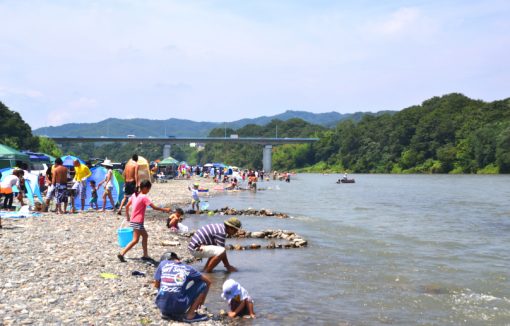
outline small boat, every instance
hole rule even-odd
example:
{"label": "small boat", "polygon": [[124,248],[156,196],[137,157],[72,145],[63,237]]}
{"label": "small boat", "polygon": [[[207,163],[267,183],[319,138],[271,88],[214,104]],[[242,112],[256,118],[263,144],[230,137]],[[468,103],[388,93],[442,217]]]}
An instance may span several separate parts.
{"label": "small boat", "polygon": [[355,183],[355,179],[339,179],[336,183],[338,184],[343,183]]}

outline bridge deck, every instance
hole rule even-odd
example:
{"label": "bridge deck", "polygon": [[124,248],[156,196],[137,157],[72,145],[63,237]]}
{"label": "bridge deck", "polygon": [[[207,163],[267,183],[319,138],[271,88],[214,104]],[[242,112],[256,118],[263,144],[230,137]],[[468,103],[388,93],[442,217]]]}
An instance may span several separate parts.
{"label": "bridge deck", "polygon": [[230,138],[218,137],[129,137],[70,137],[50,136],[49,138],[58,143],[71,142],[79,143],[84,142],[114,142],[137,143],[177,144],[202,143],[246,143],[266,145],[291,144],[304,143],[312,143],[318,141],[320,138],[271,138],[249,137]]}

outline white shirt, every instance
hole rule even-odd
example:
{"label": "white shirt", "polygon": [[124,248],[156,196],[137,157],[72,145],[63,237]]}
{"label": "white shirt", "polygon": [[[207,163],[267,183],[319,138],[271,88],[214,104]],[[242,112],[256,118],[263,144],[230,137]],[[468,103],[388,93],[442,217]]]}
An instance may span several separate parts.
{"label": "white shirt", "polygon": [[18,177],[14,175],[9,175],[3,178],[5,179],[0,183],[0,188],[11,188],[16,185],[18,188],[18,190],[20,186]]}

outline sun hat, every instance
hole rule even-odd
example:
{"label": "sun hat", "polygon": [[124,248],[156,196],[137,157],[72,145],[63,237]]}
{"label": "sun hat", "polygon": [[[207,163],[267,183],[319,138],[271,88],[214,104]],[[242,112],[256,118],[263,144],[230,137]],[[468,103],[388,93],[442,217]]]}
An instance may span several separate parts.
{"label": "sun hat", "polygon": [[224,221],[224,224],[228,226],[236,229],[240,229],[241,227],[241,223],[239,219],[235,217],[232,217]]}
{"label": "sun hat", "polygon": [[104,159],[106,160],[102,162],[101,165],[111,167],[113,167],[113,162],[112,164],[111,160],[107,159]]}
{"label": "sun hat", "polygon": [[239,283],[232,279],[228,279],[223,284],[221,297],[229,302],[236,296],[241,294],[241,287]]}

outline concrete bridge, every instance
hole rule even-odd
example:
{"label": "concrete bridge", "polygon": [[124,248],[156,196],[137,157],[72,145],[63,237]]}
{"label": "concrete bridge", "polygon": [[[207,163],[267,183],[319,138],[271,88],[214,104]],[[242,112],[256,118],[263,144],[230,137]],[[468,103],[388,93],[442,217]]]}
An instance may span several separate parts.
{"label": "concrete bridge", "polygon": [[222,137],[133,137],[129,136],[125,137],[70,137],[50,136],[49,138],[60,144],[63,143],[103,142],[142,143],[154,143],[163,145],[163,158],[170,156],[171,149],[171,145],[176,144],[184,144],[197,143],[201,144],[214,143],[252,144],[263,145],[263,169],[268,172],[272,170],[272,147],[276,145],[287,144],[293,144],[312,143],[318,141],[318,138],[273,138],[251,137],[232,137],[228,138]]}

